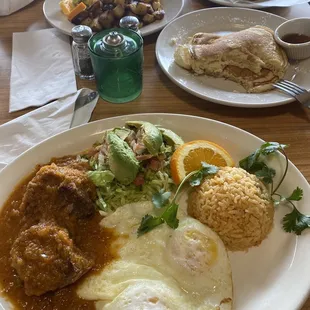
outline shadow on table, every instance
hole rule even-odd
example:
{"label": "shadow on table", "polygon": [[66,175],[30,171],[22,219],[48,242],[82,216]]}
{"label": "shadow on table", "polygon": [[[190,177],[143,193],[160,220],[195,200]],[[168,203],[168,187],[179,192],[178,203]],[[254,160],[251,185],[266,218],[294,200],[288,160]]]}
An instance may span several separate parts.
{"label": "shadow on table", "polygon": [[201,110],[208,110],[219,115],[240,118],[258,118],[266,116],[274,116],[282,114],[290,114],[296,117],[304,120],[310,123],[310,109],[303,108],[298,102],[293,102],[289,104],[278,106],[266,108],[242,108],[227,106],[210,102],[199,98],[187,92],[179,87],[175,87],[175,85],[163,72],[159,66],[156,62],[156,69],[158,73],[159,78],[168,91],[172,93],[182,101],[197,108]]}

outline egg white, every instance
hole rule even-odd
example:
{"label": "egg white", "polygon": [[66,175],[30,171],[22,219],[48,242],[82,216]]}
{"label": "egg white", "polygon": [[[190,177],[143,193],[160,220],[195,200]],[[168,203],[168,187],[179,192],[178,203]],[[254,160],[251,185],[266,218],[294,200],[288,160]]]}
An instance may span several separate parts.
{"label": "egg white", "polygon": [[228,310],[232,308],[232,281],[230,265],[226,250],[220,238],[209,228],[181,211],[179,215],[180,220],[178,229],[174,230],[164,224],[138,238],[136,233],[143,215],[154,213],[152,203],[146,202],[125,205],[103,219],[101,224],[106,227],[113,228],[118,232],[119,236],[114,245],[118,248],[119,259],[112,262],[98,274],[88,277],[78,289],[78,293],[82,298],[90,300],[99,300],[96,304],[97,309],[108,310],[146,310],[150,309],[162,310],[173,309],[196,310]]}

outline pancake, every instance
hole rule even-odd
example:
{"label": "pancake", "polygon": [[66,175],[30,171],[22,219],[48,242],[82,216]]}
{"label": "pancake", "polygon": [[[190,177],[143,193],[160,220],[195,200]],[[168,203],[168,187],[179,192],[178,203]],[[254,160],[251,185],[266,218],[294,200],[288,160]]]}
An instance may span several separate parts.
{"label": "pancake", "polygon": [[187,43],[177,47],[174,56],[175,62],[180,66],[195,73],[200,75],[204,74],[216,77],[223,77],[241,84],[249,93],[259,93],[273,88],[272,84],[281,79],[284,75],[288,66],[288,62],[286,54],[277,44],[274,39],[272,30],[266,27],[260,26],[256,26],[241,31],[222,36],[211,33],[197,33],[189,39]]}

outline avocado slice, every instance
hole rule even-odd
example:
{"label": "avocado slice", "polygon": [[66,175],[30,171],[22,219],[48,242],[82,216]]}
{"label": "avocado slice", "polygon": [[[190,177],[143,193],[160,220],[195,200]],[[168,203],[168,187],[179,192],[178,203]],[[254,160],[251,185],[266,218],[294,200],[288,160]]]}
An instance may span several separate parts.
{"label": "avocado slice", "polygon": [[144,121],[128,121],[127,120],[126,125],[130,127],[139,128],[147,122]]}
{"label": "avocado slice", "polygon": [[116,132],[114,133],[123,140],[125,140],[129,135],[131,131],[130,129],[124,128],[116,128],[112,131]]}
{"label": "avocado slice", "polygon": [[161,146],[163,143],[163,138],[161,133],[157,127],[150,123],[146,122],[142,125],[141,129],[143,130],[143,142],[149,153],[153,155],[157,155],[160,151]]}
{"label": "avocado slice", "polygon": [[158,155],[156,154],[160,153],[160,149],[163,143],[163,137],[159,129],[154,125],[149,122],[143,121],[127,121],[126,124],[127,126],[136,128],[142,130],[142,141],[149,153],[153,155]]}
{"label": "avocado slice", "polygon": [[126,142],[123,141],[118,135],[113,132],[108,132],[107,139],[109,147],[108,153],[109,165],[110,169],[114,175],[117,180],[121,183],[127,185],[133,182],[135,179],[139,170],[139,163],[135,156],[134,152],[131,149]]}
{"label": "avocado slice", "polygon": [[182,138],[172,131],[172,130],[160,127],[159,128],[160,132],[162,133],[163,139],[167,144],[173,147],[176,149],[183,144],[184,144],[184,142]]}

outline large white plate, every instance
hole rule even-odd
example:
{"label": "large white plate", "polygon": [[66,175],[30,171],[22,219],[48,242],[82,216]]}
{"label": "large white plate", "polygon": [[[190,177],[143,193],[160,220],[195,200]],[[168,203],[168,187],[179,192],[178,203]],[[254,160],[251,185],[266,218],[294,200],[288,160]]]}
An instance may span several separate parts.
{"label": "large white plate", "polygon": [[[198,32],[212,32],[224,34],[245,29],[257,25],[264,25],[274,30],[286,19],[266,12],[254,10],[235,8],[213,8],[196,11],[182,16],[176,19],[168,25],[165,28],[159,35],[156,46],[156,54],[158,62],[164,72],[172,81],[185,90],[198,97],[214,102],[232,106],[253,108],[274,106],[288,103],[294,101],[291,97],[276,90],[269,91],[261,94],[247,94],[242,86],[234,82],[227,80],[205,76],[197,76],[182,68],[175,64],[173,56],[177,44],[181,43],[190,36]],[[307,89],[310,89],[310,59],[289,66],[285,79],[293,80]],[[172,44],[171,39],[176,40],[176,44]]]}
{"label": "large white plate", "polygon": [[[59,0],[45,0],[43,7],[43,11],[46,19],[51,25],[67,35],[71,35],[71,30],[75,25],[71,23],[61,11],[59,5]],[[180,15],[184,5],[184,0],[162,0],[162,4],[165,11],[165,16],[163,20],[155,22],[149,25],[145,26],[141,28],[141,32],[142,36],[146,36],[158,31],[162,29],[168,23]]]}
{"label": "large white plate", "polygon": [[[234,289],[234,310],[297,310],[307,298],[310,286],[310,266],[309,262],[310,252],[310,233],[305,231],[301,237],[286,233],[282,230],[280,220],[289,209],[281,205],[276,211],[274,227],[268,238],[258,247],[251,249],[246,253],[238,253],[230,254],[233,275]],[[89,147],[100,138],[103,130],[124,125],[125,120],[146,120],[156,124],[160,124],[175,131],[187,141],[195,139],[207,139],[220,144],[231,154],[236,163],[242,158],[248,155],[261,145],[263,141],[247,132],[232,126],[212,120],[192,116],[165,114],[138,114],[107,119],[95,122],[76,128],[55,136],[34,147],[23,154],[0,172],[0,205],[1,207],[13,189],[23,177],[29,174],[38,163],[47,163],[51,158],[75,153]],[[304,198],[296,204],[303,213],[310,213],[310,186],[294,165],[290,162],[287,176],[281,188],[280,192],[287,195],[297,186],[304,189]],[[273,161],[273,166],[279,176],[284,168],[284,157],[278,156]],[[9,309],[6,300],[0,298],[0,303],[5,309]]]}
{"label": "large white plate", "polygon": [[209,0],[212,2],[221,5],[226,6],[237,7],[250,8],[254,8],[261,9],[271,7],[288,7],[299,4],[306,3],[309,1],[307,0],[251,0]]}

